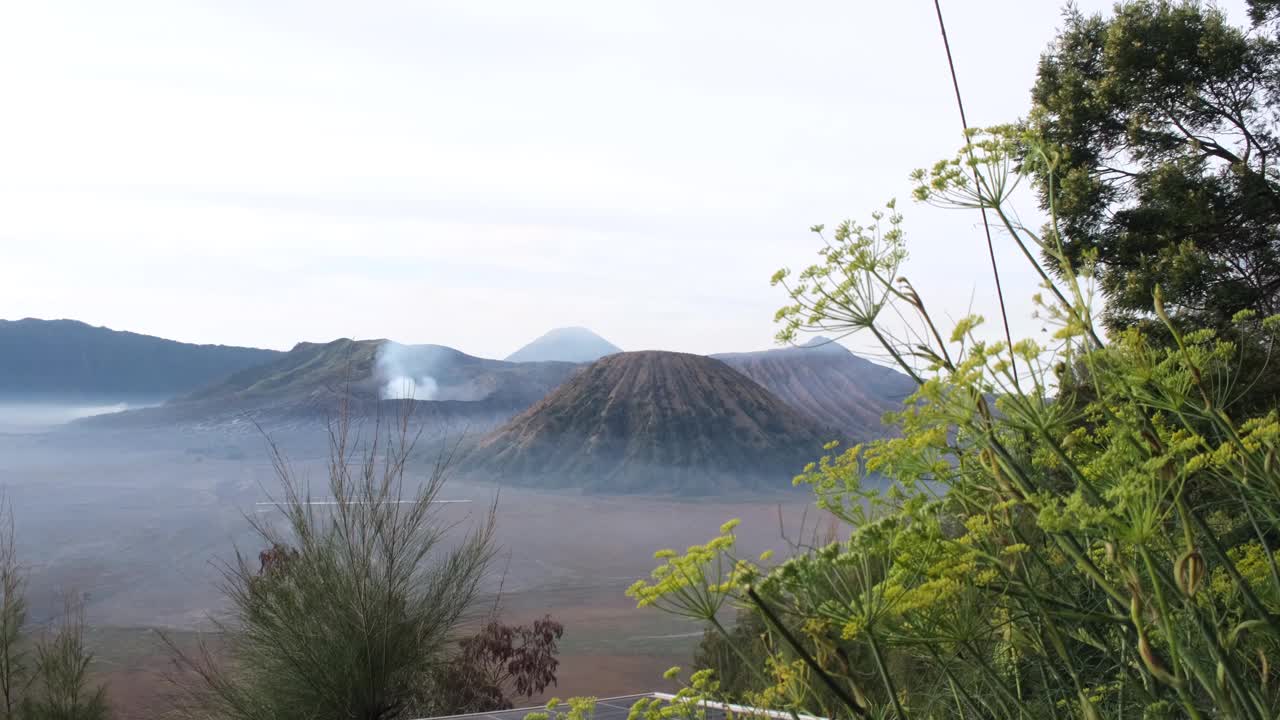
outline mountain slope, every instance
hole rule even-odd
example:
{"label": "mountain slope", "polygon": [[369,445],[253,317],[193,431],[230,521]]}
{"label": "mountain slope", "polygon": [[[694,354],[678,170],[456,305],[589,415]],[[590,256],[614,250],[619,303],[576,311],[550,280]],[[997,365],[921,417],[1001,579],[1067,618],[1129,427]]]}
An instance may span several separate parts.
{"label": "mountain slope", "polygon": [[505,358],[509,362],[556,361],[568,362],[592,362],[602,357],[620,352],[620,349],[587,328],[577,327],[555,328]]}
{"label": "mountain slope", "polygon": [[825,426],[836,429],[850,437],[860,440],[885,435],[881,419],[885,412],[895,409],[915,388],[914,382],[905,375],[857,356],[839,344],[819,339],[805,346],[784,348],[767,351],[713,355],[771,391],[783,401]]}
{"label": "mountain slope", "polygon": [[267,362],[281,355],[278,351],[233,346],[188,344],[151,336],[96,327],[75,320],[43,320],[28,318],[15,321],[0,321],[0,393],[87,395],[171,395],[188,392],[221,379],[242,369]]}
{"label": "mountain slope", "polygon": [[[394,415],[398,403],[410,395],[416,398],[416,414],[426,418],[466,421],[489,427],[528,407],[566,379],[579,367],[568,363],[512,363],[475,357],[438,344],[407,346],[384,340],[339,339],[328,343],[301,343],[271,362],[243,370],[220,382],[158,407],[92,419],[91,424],[151,424],[165,422],[208,424],[227,423],[248,413],[260,421],[314,420],[337,414],[345,400],[352,415],[371,415],[379,410]],[[417,384],[412,393],[402,393],[403,386]]]}
{"label": "mountain slope", "polygon": [[327,343],[302,342],[272,362],[244,370],[216,383],[176,400],[174,404],[207,405],[211,406],[222,405],[244,409],[269,405],[278,408],[293,408],[326,402],[348,391],[355,397],[362,397],[376,393],[377,382],[375,371],[377,352],[382,340],[357,341],[345,338]]}
{"label": "mountain slope", "polygon": [[814,421],[796,412],[759,385],[717,359],[679,353],[648,351],[615,354],[593,363],[542,400],[481,441],[468,463],[492,480],[547,487],[568,487],[607,492],[668,492],[704,494],[735,488],[790,487],[789,479],[818,452],[827,435]]}

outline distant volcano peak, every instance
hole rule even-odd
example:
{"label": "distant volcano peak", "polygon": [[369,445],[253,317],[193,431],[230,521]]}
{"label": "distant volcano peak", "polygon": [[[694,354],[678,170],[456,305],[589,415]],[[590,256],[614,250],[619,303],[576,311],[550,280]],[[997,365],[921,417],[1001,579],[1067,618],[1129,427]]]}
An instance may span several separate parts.
{"label": "distant volcano peak", "polygon": [[518,350],[505,359],[510,362],[556,361],[568,362],[592,362],[605,356],[621,352],[619,348],[586,327],[571,326],[553,329]]}

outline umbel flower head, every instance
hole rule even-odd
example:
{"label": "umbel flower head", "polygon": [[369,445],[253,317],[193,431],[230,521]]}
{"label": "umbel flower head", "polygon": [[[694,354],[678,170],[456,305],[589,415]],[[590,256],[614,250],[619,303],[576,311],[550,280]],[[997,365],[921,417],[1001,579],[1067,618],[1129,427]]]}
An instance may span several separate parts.
{"label": "umbel flower head", "polygon": [[629,587],[626,594],[637,601],[638,607],[656,607],[665,611],[698,620],[712,620],[724,604],[735,583],[735,578],[745,575],[742,567],[729,555],[736,543],[734,531],[740,520],[734,519],[721,526],[719,535],[705,544],[692,546],[681,555],[670,549],[660,550],[654,554],[655,559],[663,562],[652,571],[649,580],[639,579]]}

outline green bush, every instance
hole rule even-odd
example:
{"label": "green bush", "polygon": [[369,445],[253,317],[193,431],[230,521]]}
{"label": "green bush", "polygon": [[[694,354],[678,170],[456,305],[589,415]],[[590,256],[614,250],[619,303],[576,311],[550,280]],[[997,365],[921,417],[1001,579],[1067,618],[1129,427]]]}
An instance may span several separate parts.
{"label": "green bush", "polygon": [[88,676],[93,657],[85,645],[83,607],[81,603],[69,601],[60,622],[53,633],[37,640],[35,646],[34,683],[28,687],[19,704],[19,711],[16,716],[22,720],[105,720],[112,715],[104,686],[93,687]]}
{"label": "green bush", "polygon": [[[1034,309],[1053,332],[1049,341],[992,342],[979,335],[982,318],[968,316],[944,331],[919,292],[899,273],[906,254],[900,216],[891,204],[866,227],[846,221],[823,239],[819,262],[794,276],[783,270],[773,280],[787,289],[791,302],[778,313],[783,342],[809,330],[835,336],[868,331],[919,387],[903,408],[889,417],[895,436],[842,450],[835,447],[795,479],[813,488],[818,506],[854,527],[851,536],[767,567],[735,556],[733,522],[707,545],[658,555],[663,564],[629,591],[640,603],[706,621],[732,640],[714,618],[728,605],[754,609],[768,619],[770,657],[764,665],[744,663],[755,673],[754,705],[837,717],[1176,717],[1271,718],[1280,713],[1275,658],[1280,629],[1280,577],[1273,553],[1280,536],[1280,427],[1275,410],[1253,416],[1239,412],[1241,343],[1272,343],[1280,320],[1239,313],[1229,334],[1168,323],[1158,287],[1151,306],[1173,343],[1155,343],[1134,327],[1104,338],[1095,327],[1091,263],[1066,261],[1052,209],[1056,151],[1010,127],[972,134],[964,152],[915,175],[917,199],[942,206],[987,209],[1046,283]],[[1045,178],[1051,222],[1039,233],[1020,224],[1009,200],[1023,172]]]}
{"label": "green bush", "polygon": [[63,612],[37,637],[31,638],[27,628],[26,570],[20,563],[16,550],[14,516],[8,498],[0,492],[0,720],[104,720],[113,716],[104,685],[94,685],[90,678],[90,669],[94,656],[85,643],[84,607],[80,598],[68,595]]}
{"label": "green bush", "polygon": [[[734,625],[724,635],[714,627],[707,627],[694,654],[693,663],[694,670],[711,670],[719,683],[720,695],[729,702],[739,702],[748,700],[751,693],[761,689],[749,668],[753,666],[763,666],[770,654],[767,642],[767,630],[763,617],[757,612],[745,609],[738,612]],[[747,657],[745,662],[739,655],[739,651]]]}
{"label": "green bush", "polygon": [[314,505],[308,488],[273,444],[273,459],[282,490],[277,504],[285,519],[285,530],[277,529],[269,515],[251,519],[267,549],[254,560],[241,554],[224,572],[224,589],[232,607],[232,617],[219,624],[226,651],[218,654],[205,645],[192,654],[172,646],[181,669],[179,713],[193,718],[390,720],[450,713],[450,709],[430,706],[421,693],[448,662],[457,630],[474,608],[478,587],[493,553],[493,508],[471,533],[446,544],[450,524],[440,521],[434,502],[446,479],[446,464],[442,460],[420,484],[409,476],[408,463],[413,451],[407,412],[393,428],[375,427],[368,447],[358,448],[344,414],[331,432],[327,504]]}

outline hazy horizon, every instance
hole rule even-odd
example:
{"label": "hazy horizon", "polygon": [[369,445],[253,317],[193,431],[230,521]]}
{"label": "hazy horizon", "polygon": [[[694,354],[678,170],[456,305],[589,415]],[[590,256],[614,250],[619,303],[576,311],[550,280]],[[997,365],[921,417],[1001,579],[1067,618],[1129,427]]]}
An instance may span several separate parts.
{"label": "hazy horizon", "polygon": [[[908,172],[954,152],[960,139],[959,122],[931,3],[705,6],[660,1],[622,8],[586,2],[408,3],[391,0],[356,5],[135,0],[109,6],[75,1],[14,5],[0,31],[0,87],[17,111],[0,118],[0,238],[7,260],[0,268],[0,307],[5,318],[62,317],[183,341],[287,349],[297,342],[349,336],[450,345],[481,356],[502,357],[554,326],[585,325],[624,349],[657,348],[703,353],[769,347],[773,312],[785,299],[767,280],[777,267],[807,265],[817,247],[810,225],[862,218],[891,198],[899,198],[913,259],[905,269],[932,304],[955,318],[969,308],[993,318],[991,279],[977,217],[910,204]],[[1038,58],[1061,20],[1058,2],[944,2],[971,125],[1013,121],[1025,112]],[[1003,265],[1016,335],[1038,334],[1039,326],[1023,312],[1036,280],[1012,258]],[[1090,0],[1080,8],[1095,11],[1110,3]],[[1241,2],[1226,5],[1240,19]]]}

